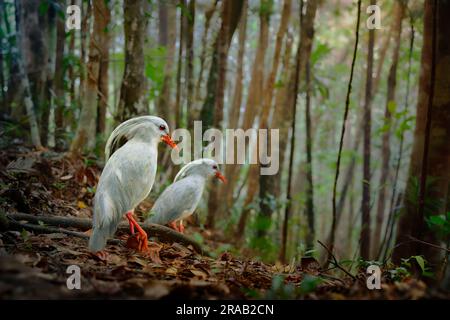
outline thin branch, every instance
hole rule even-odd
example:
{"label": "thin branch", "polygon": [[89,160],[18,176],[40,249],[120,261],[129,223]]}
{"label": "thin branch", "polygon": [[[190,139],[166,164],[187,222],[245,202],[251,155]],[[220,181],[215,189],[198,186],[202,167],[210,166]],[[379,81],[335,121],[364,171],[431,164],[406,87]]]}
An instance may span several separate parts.
{"label": "thin branch", "polygon": [[359,30],[361,10],[361,0],[358,1],[357,20],[355,30],[355,42],[352,61],[350,75],[347,92],[345,106],[344,117],[342,125],[339,147],[336,169],[336,171],[333,189],[332,206],[333,214],[331,236],[331,247],[335,246],[334,245],[335,237],[335,232],[337,220],[336,205],[336,200],[337,186],[340,170],[341,157],[343,146],[345,133],[345,129],[349,111],[350,97],[351,94],[353,77],[359,39]]}
{"label": "thin branch", "polygon": [[328,252],[329,256],[330,257],[334,260],[330,262],[335,266],[335,267],[339,269],[349,276],[354,280],[357,280],[357,278],[349,272],[339,264],[336,258],[330,249],[324,244],[319,240],[316,241]]}
{"label": "thin branch", "polygon": [[410,235],[409,234],[408,238],[415,242],[416,242],[427,245],[431,247],[445,251],[448,253],[450,253],[450,249],[445,248],[438,245],[421,240],[414,237]]}

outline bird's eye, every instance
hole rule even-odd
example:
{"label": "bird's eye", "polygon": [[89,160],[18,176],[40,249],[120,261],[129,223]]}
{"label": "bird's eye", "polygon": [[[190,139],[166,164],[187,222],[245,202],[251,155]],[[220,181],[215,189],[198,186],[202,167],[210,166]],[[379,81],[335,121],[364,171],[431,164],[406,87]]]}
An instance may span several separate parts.
{"label": "bird's eye", "polygon": [[219,169],[218,168],[217,165],[214,165],[213,168],[215,170]]}
{"label": "bird's eye", "polygon": [[167,128],[163,125],[160,125],[159,128],[162,132],[163,131]]}

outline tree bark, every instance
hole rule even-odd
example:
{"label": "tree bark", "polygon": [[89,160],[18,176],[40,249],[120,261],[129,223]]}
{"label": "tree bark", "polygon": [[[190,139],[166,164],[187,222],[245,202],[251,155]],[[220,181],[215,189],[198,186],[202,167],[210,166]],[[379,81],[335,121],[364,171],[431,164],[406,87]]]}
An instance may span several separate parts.
{"label": "tree bark", "polygon": [[47,15],[40,17],[39,10],[39,5],[40,1],[36,0],[21,2],[19,11],[20,17],[19,23],[21,28],[20,47],[22,51],[22,59],[29,83],[32,101],[37,111],[38,124],[42,127],[40,131],[42,144],[46,144],[46,136],[48,125],[48,119],[45,119],[45,115],[49,116],[45,109],[48,107],[45,100],[46,94],[47,71],[48,73],[47,65],[49,57],[47,43],[44,33],[47,29],[42,27],[41,23],[46,26],[48,24],[42,20],[47,19]]}
{"label": "tree bark", "polygon": [[[371,238],[370,199],[370,184],[371,174],[370,170],[371,156],[371,100],[372,96],[373,70],[373,56],[375,36],[374,29],[369,30],[368,53],[367,58],[366,81],[366,87],[364,109],[364,116],[363,120],[364,126],[363,162],[362,201],[362,206],[361,235],[360,233],[361,241],[360,254],[363,259],[368,260],[370,257],[370,251],[371,247],[370,244]],[[371,5],[376,5],[376,0],[371,0]]]}
{"label": "tree bark", "polygon": [[[194,64],[195,52],[194,39],[195,21],[195,17],[196,9],[194,0],[190,0],[188,6],[186,21],[187,19],[186,37],[186,79],[187,89],[186,93],[187,109],[187,114],[190,114],[194,108]],[[189,115],[187,118],[190,119]]]}
{"label": "tree bark", "polygon": [[[259,11],[260,28],[258,46],[256,50],[252,71],[251,81],[249,86],[246,105],[243,120],[242,129],[245,131],[252,128],[257,115],[262,105],[262,99],[264,80],[264,62],[268,44],[269,32],[269,22],[270,8],[267,8],[267,2],[262,2]],[[236,232],[236,236],[240,242],[244,234],[247,219],[252,209],[250,205],[258,191],[259,181],[259,166],[250,164],[246,197],[244,203],[243,208]],[[250,143],[249,146],[249,154],[255,151],[250,149]]]}
{"label": "tree bark", "polygon": [[[227,55],[230,44],[241,15],[243,4],[243,0],[237,1],[224,1],[222,7],[222,21],[220,30],[216,39],[209,76],[207,84],[207,95],[201,113],[201,118],[203,122],[203,128],[208,128],[212,125],[217,128],[222,128],[223,112],[223,103],[225,86],[227,59]],[[215,218],[218,208],[218,186],[214,181],[211,186],[208,204],[208,209],[207,224],[210,228],[214,228],[215,222]]]}
{"label": "tree bark", "polygon": [[[243,94],[243,73],[244,59],[246,40],[247,18],[247,10],[248,4],[246,0],[244,0],[239,27],[239,46],[237,58],[237,68],[234,83],[235,84],[233,98],[229,115],[228,128],[238,128]],[[221,187],[221,191],[224,196],[225,202],[224,200],[219,208],[218,215],[223,217],[227,211],[231,209],[233,205],[233,197],[234,189],[239,179],[237,174],[240,167],[238,164],[228,164],[225,168],[225,175],[228,181],[228,187]],[[237,146],[233,145],[235,155],[237,151]]]}
{"label": "tree bark", "polygon": [[147,80],[144,73],[145,68],[144,47],[148,22],[148,14],[149,2],[145,0],[125,0],[123,5],[124,19],[125,47],[125,69],[122,81],[120,96],[116,118],[116,122],[122,122],[135,116],[142,115],[148,111],[146,91],[147,91]]}
{"label": "tree bark", "polygon": [[175,124],[176,128],[181,127],[183,112],[181,102],[181,96],[183,88],[182,89],[181,82],[182,65],[183,57],[183,53],[185,45],[186,45],[185,34],[184,30],[186,29],[186,16],[185,12],[186,6],[186,0],[179,0],[180,9],[179,30],[179,36],[178,59],[177,65],[176,86],[176,91],[175,114]]}
{"label": "tree bark", "polygon": [[[261,112],[260,129],[269,129],[268,119],[272,106],[273,94],[276,76],[278,72],[278,67],[280,63],[281,49],[283,41],[287,28],[290,16],[291,6],[291,0],[285,0],[283,6],[280,23],[276,37],[273,62],[272,63],[272,68],[265,84]],[[259,182],[260,186],[259,190],[260,206],[259,215],[260,219],[271,219],[272,213],[275,209],[271,204],[270,198],[275,196],[276,183],[272,176],[266,175],[259,175]],[[257,237],[265,237],[269,229],[262,229],[257,231]],[[271,144],[267,141],[268,150],[263,150],[263,154],[273,154],[270,148]],[[260,166],[264,166],[261,163]]]}
{"label": "tree bark", "polygon": [[109,53],[110,43],[111,37],[109,28],[111,17],[110,9],[105,6],[102,12],[105,28],[101,31],[102,35],[99,40],[102,41],[98,44],[99,46],[101,58],[100,65],[98,87],[98,112],[96,133],[100,135],[102,139],[106,129],[106,113],[108,105],[109,89],[108,91],[109,76],[108,72],[109,66]]}
{"label": "tree bark", "polygon": [[[448,90],[450,82],[450,47],[448,43],[448,34],[450,34],[450,22],[448,18],[450,14],[450,1],[426,1],[424,12],[424,33],[419,84],[419,92],[414,139],[403,211],[399,222],[396,243],[400,244],[410,235],[423,241],[437,244],[439,240],[436,233],[427,226],[426,219],[432,215],[445,214],[446,204],[448,197],[450,177],[450,126],[450,91]],[[394,262],[412,255],[423,255],[432,268],[439,264],[440,252],[428,246],[415,242],[410,242],[396,247],[393,254]],[[424,212],[419,211],[420,191],[424,192]],[[426,189],[417,188],[418,182],[421,177],[426,179]],[[427,166],[423,169],[426,154]]]}
{"label": "tree bark", "polygon": [[227,55],[232,38],[240,18],[243,5],[243,0],[238,0],[234,1],[224,1],[222,5],[222,21],[220,30],[215,41],[210,70],[207,82],[207,93],[201,112],[201,118],[203,122],[203,128],[207,129],[216,123],[220,123],[222,120],[221,115],[222,110],[220,108],[223,104],[223,94],[226,66],[226,59],[222,58]]}
{"label": "tree bark", "polygon": [[164,77],[160,95],[157,104],[157,110],[159,115],[166,120],[171,129],[175,127],[175,112],[173,103],[171,99],[172,82],[176,40],[177,31],[176,30],[176,23],[172,23],[176,20],[176,10],[175,0],[173,1],[159,0],[159,45],[165,47],[165,56]]}
{"label": "tree bark", "polygon": [[99,81],[100,69],[100,64],[103,58],[101,49],[107,35],[105,32],[107,25],[106,13],[109,10],[105,1],[93,2],[93,12],[94,18],[93,29],[90,37],[89,52],[89,58],[87,66],[87,73],[86,77],[83,98],[83,102],[79,122],[75,136],[70,148],[70,154],[75,157],[84,151],[92,151],[95,146],[98,100]]}
{"label": "tree bark", "polygon": [[[55,96],[55,146],[59,147],[63,138],[64,131],[64,121],[65,101],[64,82],[65,68],[63,63],[64,57],[65,42],[66,40],[65,23],[64,19],[57,15],[56,19],[56,27],[57,31],[55,62],[55,69],[53,87],[54,92]],[[66,1],[60,1],[60,5],[64,5]]]}
{"label": "tree bark", "polygon": [[396,87],[397,69],[400,47],[402,24],[404,13],[404,4],[401,0],[394,3],[394,23],[393,27],[394,39],[394,46],[392,54],[392,63],[389,72],[387,84],[387,96],[385,108],[384,123],[384,130],[382,140],[382,163],[379,186],[376,221],[372,244],[372,258],[376,258],[379,249],[382,227],[384,219],[386,200],[386,189],[388,181],[390,168],[390,141],[392,121],[391,106],[395,104],[395,95]]}

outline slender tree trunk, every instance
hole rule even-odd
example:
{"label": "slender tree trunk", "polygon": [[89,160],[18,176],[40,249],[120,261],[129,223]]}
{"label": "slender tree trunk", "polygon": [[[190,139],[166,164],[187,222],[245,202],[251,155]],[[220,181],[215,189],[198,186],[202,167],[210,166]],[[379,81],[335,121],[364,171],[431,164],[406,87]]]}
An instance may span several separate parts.
{"label": "slender tree trunk", "polygon": [[204,30],[201,42],[201,46],[202,50],[200,56],[200,66],[199,75],[196,83],[195,90],[195,103],[194,108],[189,114],[189,118],[190,120],[188,124],[190,130],[194,129],[193,128],[193,122],[199,119],[199,115],[201,107],[197,107],[197,106],[201,100],[201,85],[203,80],[203,76],[205,67],[205,63],[207,51],[207,42],[209,30],[211,24],[211,20],[213,16],[216,11],[218,0],[215,0],[212,4],[210,8],[205,11],[205,17]]}
{"label": "slender tree trunk", "polygon": [[[358,48],[359,38],[359,27],[361,15],[361,0],[358,0],[357,9],[357,18],[355,30],[355,42],[354,46],[349,79],[348,81],[346,97],[344,115],[341,132],[337,159],[335,176],[333,188],[332,203],[332,224],[329,237],[329,246],[330,250],[334,250],[336,228],[338,221],[336,202],[337,187],[340,171],[341,154],[342,154],[343,145],[345,134],[346,123],[348,118],[349,109],[353,78],[354,74],[354,70]],[[328,261],[330,260],[331,256],[331,251],[328,255]],[[328,265],[327,261],[326,265]]]}
{"label": "slender tree trunk", "polygon": [[90,37],[89,52],[89,58],[87,66],[87,72],[83,97],[83,102],[79,122],[75,136],[70,148],[70,152],[72,156],[76,156],[85,151],[91,151],[95,147],[96,127],[97,120],[98,98],[100,67],[102,56],[102,46],[105,42],[104,38],[107,37],[106,31],[107,25],[107,13],[109,10],[105,1],[98,1],[93,4],[93,14],[94,18],[93,29]]}
{"label": "slender tree trunk", "polygon": [[[373,56],[375,36],[374,29],[370,29],[369,34],[366,77],[366,88],[364,108],[364,133],[363,156],[363,180],[362,185],[363,189],[362,202],[362,208],[361,247],[360,253],[362,258],[366,260],[370,258],[370,240],[371,235],[370,218],[370,203],[371,199],[370,194],[370,183],[371,143],[371,100],[372,96],[373,70]],[[375,5],[377,1],[371,0],[371,5]]]}
{"label": "slender tree trunk", "polygon": [[78,104],[81,108],[83,97],[82,98],[83,91],[84,86],[85,88],[85,83],[87,76],[87,65],[88,59],[87,54],[87,49],[89,45],[89,41],[90,29],[92,17],[92,6],[90,1],[79,0],[79,3],[75,3],[81,6],[82,16],[81,26],[80,33],[80,72],[79,77],[80,79],[78,89]]}
{"label": "slender tree trunk", "polygon": [[[187,19],[186,37],[186,74],[187,94],[186,92],[187,100],[187,113],[188,115],[193,111],[194,107],[194,54],[195,50],[194,41],[195,19],[196,8],[195,5],[195,0],[190,0],[188,6],[186,21]],[[186,119],[190,119],[189,115]]]}
{"label": "slender tree trunk", "polygon": [[[48,105],[45,100],[46,97],[48,64],[49,56],[47,42],[44,33],[47,29],[47,15],[40,17],[39,10],[39,5],[40,1],[36,0],[31,0],[20,3],[20,28],[22,28],[21,35],[20,49],[22,50],[22,55],[24,66],[28,76],[33,104],[37,111],[38,124],[42,126],[40,131],[42,144],[46,145],[46,137],[48,126]],[[42,25],[46,26],[43,29]]]}
{"label": "slender tree trunk", "polygon": [[[268,130],[269,128],[268,119],[272,106],[273,94],[278,67],[280,63],[281,49],[284,37],[290,17],[291,5],[291,0],[285,0],[283,6],[280,23],[276,37],[276,38],[272,68],[265,84],[261,113],[260,128]],[[276,187],[276,183],[272,176],[266,175],[259,175],[260,189],[259,190],[260,200],[260,209],[259,211],[261,219],[271,219],[272,213],[275,209],[271,204],[270,197],[274,197]],[[260,237],[265,237],[269,229],[262,229],[257,231],[257,235]],[[267,141],[268,150],[263,150],[262,154],[273,154],[270,148],[271,143]],[[259,164],[262,168],[265,165]]]}
{"label": "slender tree trunk", "polygon": [[[450,1],[426,1],[424,13],[424,32],[421,63],[421,70],[419,82],[419,94],[417,107],[416,124],[408,179],[404,201],[404,210],[400,217],[397,235],[397,245],[394,251],[393,258],[397,262],[412,255],[423,255],[428,263],[433,267],[438,266],[441,252],[430,247],[414,242],[403,243],[410,235],[431,243],[438,244],[437,234],[427,226],[426,219],[432,215],[445,214],[446,202],[448,197],[450,177],[450,125],[450,97],[448,87],[450,80],[450,48],[448,44],[448,34],[450,34],[450,22],[448,18],[450,14]],[[423,180],[428,177],[425,188],[423,188]],[[421,181],[419,188],[417,181]]]}
{"label": "slender tree trunk", "polygon": [[[260,9],[260,26],[259,39],[254,61],[252,68],[252,75],[247,97],[247,101],[244,116],[242,128],[244,131],[253,127],[254,122],[257,114],[262,105],[262,97],[264,81],[264,64],[265,56],[268,44],[269,30],[269,18],[265,8],[266,2],[262,2]],[[246,223],[251,210],[251,205],[258,190],[259,165],[250,165],[248,179],[248,183],[246,197],[244,201],[243,209],[240,218],[236,232],[236,236],[240,242],[244,234]],[[249,154],[254,151],[249,147]]]}
{"label": "slender tree trunk", "polygon": [[312,148],[311,121],[311,107],[310,96],[311,92],[310,69],[310,62],[307,62],[306,69],[306,102],[305,115],[306,137],[306,153],[307,157],[306,172],[307,183],[306,194],[306,214],[308,221],[308,229],[306,242],[308,248],[312,249],[314,246],[315,233],[315,229],[314,204],[314,196],[313,173]]}
{"label": "slender tree trunk", "polygon": [[[64,119],[65,103],[64,80],[65,68],[63,62],[66,37],[65,26],[65,20],[58,15],[56,17],[56,29],[57,34],[56,39],[55,70],[54,77],[53,88],[55,96],[55,146],[60,147],[64,132]],[[67,1],[61,0],[59,5],[64,5]]]}
{"label": "slender tree trunk", "polygon": [[394,24],[393,28],[394,38],[394,46],[392,56],[392,63],[389,72],[387,84],[387,99],[385,108],[384,129],[382,140],[382,164],[380,177],[377,209],[376,222],[372,245],[372,256],[374,259],[378,252],[380,243],[382,224],[383,226],[386,202],[386,190],[390,168],[389,164],[390,160],[390,141],[392,121],[391,106],[395,104],[395,95],[396,87],[397,69],[400,47],[402,24],[404,13],[404,4],[401,0],[395,3],[394,16]]}
{"label": "slender tree trunk", "polygon": [[[207,95],[202,109],[201,116],[204,128],[208,128],[212,125],[217,128],[221,128],[223,117],[223,104],[226,74],[227,58],[228,50],[235,30],[239,21],[243,5],[243,0],[237,1],[224,1],[222,7],[222,21],[220,30],[216,39],[209,76],[207,84]],[[218,194],[217,183],[213,181],[208,202],[208,208],[207,225],[212,229],[215,224],[215,219],[218,208]]]}
{"label": "slender tree trunk", "polygon": [[[237,128],[239,124],[240,110],[242,102],[243,90],[243,73],[244,59],[246,40],[247,18],[247,10],[248,4],[246,0],[244,0],[242,11],[242,16],[240,20],[239,33],[239,46],[237,60],[237,68],[234,82],[235,86],[229,118],[228,128]],[[225,200],[219,208],[219,216],[224,216],[226,211],[232,208],[233,204],[233,197],[234,189],[238,181],[238,170],[241,165],[233,164],[228,164],[225,168],[225,175],[228,180],[228,186],[222,188]],[[237,145],[233,145],[235,155],[237,151]]]}
{"label": "slender tree trunk", "polygon": [[148,10],[149,6],[149,2],[145,0],[124,0],[123,10],[124,14],[125,48],[125,69],[122,81],[120,97],[116,117],[116,122],[122,122],[135,116],[145,114],[148,108],[146,93],[147,89],[147,80],[144,73],[145,68],[144,47],[149,14]]}
{"label": "slender tree trunk", "polygon": [[159,45],[165,47],[165,56],[164,77],[160,95],[157,104],[157,110],[159,115],[166,120],[171,128],[175,127],[175,108],[171,98],[172,83],[174,68],[174,63],[176,40],[177,31],[176,30],[176,23],[172,23],[176,20],[176,5],[175,0],[171,1],[161,0],[159,2]]}
{"label": "slender tree trunk", "polygon": [[[30,71],[26,69],[25,64],[23,60],[23,50],[18,49],[17,62],[21,89],[23,92],[23,100],[30,128],[31,140],[34,146],[38,149],[42,148],[41,140],[40,139],[39,128],[35,111],[35,108],[32,96],[28,75]],[[23,33],[26,29],[26,25],[20,23],[21,19],[20,19],[16,29],[17,33],[16,35],[17,43],[24,43],[24,35]],[[16,2],[16,9],[20,14],[21,18],[24,17],[23,13],[25,9],[22,8],[20,2]]]}
{"label": "slender tree trunk", "polygon": [[[201,118],[203,122],[203,128],[207,129],[212,126],[214,122],[219,123],[222,121],[220,107],[223,106],[223,94],[225,74],[219,74],[226,71],[226,60],[222,57],[227,55],[232,38],[240,18],[243,4],[243,0],[237,0],[235,1],[224,1],[222,5],[222,21],[220,30],[215,41],[210,70],[207,82],[207,93],[201,112]],[[220,111],[218,115],[216,115],[216,111]]]}
{"label": "slender tree trunk", "polygon": [[101,56],[100,65],[98,85],[98,108],[97,127],[96,132],[103,138],[106,128],[106,114],[108,103],[109,92],[108,91],[109,75],[108,71],[109,67],[109,53],[111,37],[110,35],[110,31],[108,27],[110,23],[111,17],[110,9],[106,6],[102,6],[103,11],[101,13],[103,16],[105,27],[102,31],[102,35],[99,40],[100,40],[99,47]]}
{"label": "slender tree trunk", "polygon": [[185,45],[185,34],[184,30],[186,29],[186,17],[185,13],[186,4],[186,0],[180,0],[179,4],[181,9],[180,8],[179,31],[179,36],[178,59],[177,67],[176,86],[176,91],[175,114],[175,124],[176,128],[181,127],[181,122],[183,114],[182,110],[181,99],[182,90],[181,83],[182,64],[183,58],[183,53]]}

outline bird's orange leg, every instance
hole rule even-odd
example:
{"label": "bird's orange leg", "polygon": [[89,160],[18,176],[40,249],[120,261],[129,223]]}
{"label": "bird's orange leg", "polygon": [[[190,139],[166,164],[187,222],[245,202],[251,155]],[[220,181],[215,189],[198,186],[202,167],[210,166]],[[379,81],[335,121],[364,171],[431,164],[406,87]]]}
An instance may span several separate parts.
{"label": "bird's orange leg", "polygon": [[184,227],[182,219],[181,221],[180,219],[179,224],[178,230],[180,233],[184,233],[184,231],[185,227]]}
{"label": "bird's orange leg", "polygon": [[103,250],[104,251],[98,251],[94,253],[93,254],[98,258],[103,261],[106,261],[107,260],[108,254],[107,252]]}
{"label": "bird's orange leg", "polygon": [[147,233],[143,230],[132,216],[133,212],[134,211],[129,211],[126,215],[128,220],[136,227],[138,233],[139,247],[138,246],[139,251],[143,252],[147,252],[149,250],[148,245],[148,240]]}
{"label": "bird's orange leg", "polygon": [[[126,218],[128,219],[128,220],[130,228],[130,232],[132,236],[133,235],[135,231],[134,229],[134,225],[127,212]],[[132,213],[131,214],[132,216]]]}
{"label": "bird's orange leg", "polygon": [[173,229],[177,231],[179,231],[178,227],[176,223],[176,221],[172,221],[174,222],[169,223],[169,226]]}

